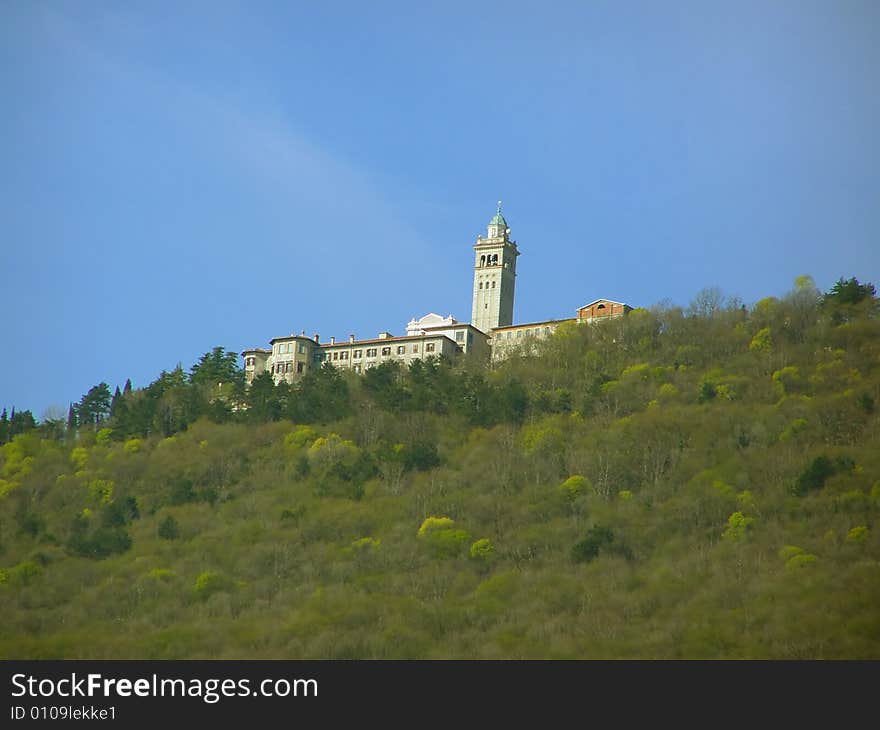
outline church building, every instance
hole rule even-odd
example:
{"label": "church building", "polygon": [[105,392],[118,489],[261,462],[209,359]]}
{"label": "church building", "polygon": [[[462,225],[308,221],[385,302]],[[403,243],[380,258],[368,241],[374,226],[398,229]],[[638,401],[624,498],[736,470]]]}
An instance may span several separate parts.
{"label": "church building", "polygon": [[270,349],[256,348],[243,351],[246,381],[250,382],[262,372],[269,371],[276,382],[297,380],[312,369],[329,363],[335,367],[361,373],[384,362],[395,361],[407,365],[417,359],[438,356],[453,358],[465,355],[498,362],[516,349],[530,350],[530,343],[550,336],[560,324],[572,322],[589,324],[603,319],[623,316],[632,309],[628,304],[607,299],[597,299],[577,309],[575,318],[514,325],[514,299],[517,259],[520,254],[516,242],[510,238],[511,229],[503,215],[499,201],[496,213],[488,223],[486,238],[479,234],[473,247],[475,251],[471,323],[461,323],[450,314],[445,317],[432,313],[406,323],[406,335],[396,336],[388,332],[381,332],[374,338],[357,340],[353,334],[338,342],[334,336],[322,343],[318,334],[308,337],[305,332],[274,338],[270,341]]}

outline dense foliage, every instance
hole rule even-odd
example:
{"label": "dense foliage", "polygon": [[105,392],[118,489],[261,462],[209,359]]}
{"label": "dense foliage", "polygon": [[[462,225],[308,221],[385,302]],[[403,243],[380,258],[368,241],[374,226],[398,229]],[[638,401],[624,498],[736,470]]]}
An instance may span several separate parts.
{"label": "dense foliage", "polygon": [[657,307],[601,324],[563,327],[546,342],[530,342],[500,366],[430,360],[405,369],[389,364],[357,377],[325,367],[292,386],[261,377],[246,389],[235,355],[216,347],[188,372],[176,367],[143,389],[95,387],[72,407],[67,423],[35,423],[32,416],[0,419],[0,579],[2,657],[133,658],[607,658],[880,657],[880,319],[873,285],[841,280],[823,296],[806,276],[784,298],[765,298],[749,309],[705,289],[688,309]]}

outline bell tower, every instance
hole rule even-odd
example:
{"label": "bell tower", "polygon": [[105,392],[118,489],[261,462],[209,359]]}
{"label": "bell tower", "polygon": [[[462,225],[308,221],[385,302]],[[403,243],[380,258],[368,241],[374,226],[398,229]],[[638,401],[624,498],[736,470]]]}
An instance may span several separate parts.
{"label": "bell tower", "polygon": [[472,315],[471,324],[488,335],[494,327],[513,325],[513,312],[516,269],[516,260],[519,255],[516,242],[509,238],[510,230],[501,210],[501,201],[499,201],[496,215],[489,221],[486,239],[479,235],[474,246],[475,254]]}

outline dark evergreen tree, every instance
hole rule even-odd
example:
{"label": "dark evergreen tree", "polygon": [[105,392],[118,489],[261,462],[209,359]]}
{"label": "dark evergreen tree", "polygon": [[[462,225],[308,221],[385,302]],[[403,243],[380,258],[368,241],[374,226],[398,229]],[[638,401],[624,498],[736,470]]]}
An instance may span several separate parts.
{"label": "dark evergreen tree", "polygon": [[93,387],[82,398],[76,407],[76,414],[78,422],[81,426],[88,424],[96,427],[101,423],[106,420],[110,413],[111,396],[109,387],[104,381]]}
{"label": "dark evergreen tree", "polygon": [[198,362],[191,369],[190,379],[193,384],[215,387],[221,384],[228,383],[236,384],[244,381],[244,372],[238,364],[238,355],[234,352],[227,351],[222,347],[218,346],[201,356]]}
{"label": "dark evergreen tree", "polygon": [[265,370],[254,378],[247,392],[248,417],[252,420],[259,422],[264,422],[272,420],[278,420],[281,414],[281,405],[272,374]]}
{"label": "dark evergreen tree", "polygon": [[110,417],[113,418],[116,413],[117,406],[121,398],[121,392],[119,386],[117,385],[114,393],[111,400],[110,405]]}
{"label": "dark evergreen tree", "polygon": [[37,427],[36,420],[30,410],[26,410],[17,412],[13,409],[9,424],[9,439],[13,438],[17,435],[33,429]]}

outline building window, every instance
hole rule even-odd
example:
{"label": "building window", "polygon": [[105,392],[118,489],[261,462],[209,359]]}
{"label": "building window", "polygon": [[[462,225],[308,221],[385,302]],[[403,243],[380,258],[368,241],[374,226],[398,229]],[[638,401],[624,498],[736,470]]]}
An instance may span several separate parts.
{"label": "building window", "polygon": [[493,279],[492,283],[492,287],[493,289],[496,288],[496,283]]}
{"label": "building window", "polygon": [[337,352],[333,352],[332,354],[332,358],[334,361],[338,360],[339,356],[339,353]]}
{"label": "building window", "polygon": [[340,353],[340,360],[347,360],[350,354],[346,351],[344,351]]}
{"label": "building window", "polygon": [[525,335],[527,336],[531,336],[532,334],[532,328],[531,330],[530,328],[525,330]]}
{"label": "building window", "polygon": [[419,346],[418,344],[414,344],[412,347],[412,353],[414,353],[414,354],[419,352]]}
{"label": "building window", "polygon": [[296,372],[299,374],[303,373],[304,369],[304,363],[302,362],[297,362],[296,365]]}
{"label": "building window", "polygon": [[300,354],[305,354],[306,352],[306,347],[304,343],[299,343],[299,347],[298,350]]}
{"label": "building window", "polygon": [[404,355],[406,350],[405,345],[401,345],[397,347],[397,354],[400,355]]}
{"label": "building window", "polygon": [[361,364],[354,364],[353,367],[354,372],[356,373],[360,373],[361,371]]}
{"label": "building window", "polygon": [[464,334],[466,334],[462,331],[456,331],[455,336],[455,337],[456,342],[463,342],[464,340]]}
{"label": "building window", "polygon": [[517,338],[521,338],[523,334],[524,333],[520,330],[518,331],[516,331],[516,336]]}
{"label": "building window", "polygon": [[288,373],[293,371],[293,363],[288,361],[285,365],[285,372]]}
{"label": "building window", "polygon": [[385,347],[381,348],[381,354],[383,357],[392,355],[391,354],[391,347]]}
{"label": "building window", "polygon": [[483,288],[483,284],[481,281],[479,284],[479,289],[482,290]]}
{"label": "building window", "polygon": [[354,350],[353,355],[353,359],[361,359],[362,355],[362,350]]}
{"label": "building window", "polygon": [[434,352],[435,350],[435,343],[427,343],[425,348],[426,352]]}
{"label": "building window", "polygon": [[368,348],[366,351],[366,357],[370,358],[371,357],[376,357],[377,355],[377,348]]}

